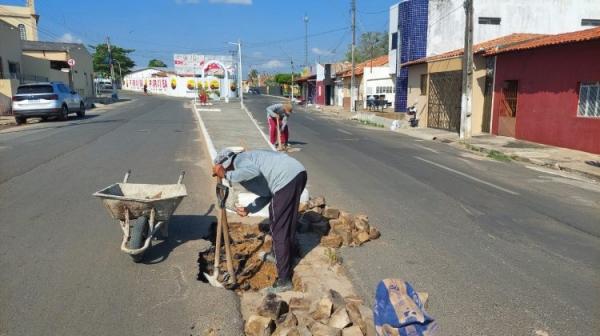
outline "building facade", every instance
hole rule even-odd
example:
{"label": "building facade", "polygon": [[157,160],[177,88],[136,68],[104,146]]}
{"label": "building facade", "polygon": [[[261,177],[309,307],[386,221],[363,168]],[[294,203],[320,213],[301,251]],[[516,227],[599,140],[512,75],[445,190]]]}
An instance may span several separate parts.
{"label": "building facade", "polygon": [[0,49],[0,114],[5,114],[10,110],[11,104],[11,99],[20,81],[22,62],[22,53],[20,36],[17,28],[0,20],[0,39],[2,46]]}
{"label": "building facade", "polygon": [[39,17],[36,13],[35,8],[35,0],[26,0],[26,6],[16,6],[0,5],[0,20],[4,21],[18,29],[20,39],[23,40],[38,41],[38,25]]}
{"label": "building facade", "polygon": [[550,36],[492,52],[490,57],[495,57],[496,70],[494,90],[492,128],[492,134],[509,136],[524,140],[600,154],[600,27],[586,31]]}
{"label": "building facade", "polygon": [[[400,112],[406,111],[408,74],[405,70],[397,71],[397,45],[400,38],[400,54],[401,64],[427,56],[432,56],[463,47],[464,39],[465,14],[462,0],[406,0],[390,7],[389,46],[389,57],[390,73],[396,74],[396,98],[395,111]],[[505,0],[501,1],[491,0],[479,0],[474,2],[474,44],[515,33],[555,34],[586,29],[600,24],[600,7],[597,0]]]}

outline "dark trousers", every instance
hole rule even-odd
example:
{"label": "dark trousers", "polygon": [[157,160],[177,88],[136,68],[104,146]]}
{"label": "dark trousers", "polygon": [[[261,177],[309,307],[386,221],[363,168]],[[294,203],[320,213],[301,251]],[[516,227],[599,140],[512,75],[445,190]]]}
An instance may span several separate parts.
{"label": "dark trousers", "polygon": [[273,249],[275,256],[277,266],[278,278],[284,280],[291,280],[292,272],[292,265],[295,255],[297,247],[295,237],[297,220],[299,215],[298,212],[301,194],[305,187],[307,182],[307,173],[304,171],[300,173],[285,186],[274,194],[269,209],[270,223],[270,229],[273,240]]}

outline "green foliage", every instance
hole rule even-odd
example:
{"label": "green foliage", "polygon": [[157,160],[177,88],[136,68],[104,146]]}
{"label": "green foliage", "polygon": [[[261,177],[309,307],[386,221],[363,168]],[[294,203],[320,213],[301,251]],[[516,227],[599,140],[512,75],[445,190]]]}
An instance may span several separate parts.
{"label": "green foliage", "polygon": [[149,67],[167,67],[167,65],[161,60],[157,59],[153,59],[149,61],[148,66]]}
{"label": "green foliage", "polygon": [[[134,61],[127,55],[134,51],[133,49],[125,49],[117,46],[111,45],[112,56],[115,68],[115,76],[119,78],[119,65],[120,65],[123,76],[129,73],[135,65]],[[95,73],[106,78],[110,75],[110,67],[108,61],[108,49],[106,44],[89,45],[94,51],[93,56],[93,68]]]}
{"label": "green foliage", "polygon": [[[367,32],[361,34],[355,49],[355,62],[360,63],[370,59],[388,54],[388,32]],[[346,53],[346,60],[351,62],[351,46],[350,44]]]}
{"label": "green foliage", "polygon": [[[292,74],[290,73],[276,73],[274,77],[274,81],[279,84],[291,84]],[[298,73],[294,73],[294,77],[295,79],[300,77],[300,74]]]}
{"label": "green foliage", "polygon": [[507,162],[511,161],[511,157],[510,157],[503,153],[499,151],[495,150],[490,150],[487,156],[489,158],[491,158],[498,161]]}
{"label": "green foliage", "polygon": [[253,83],[257,81],[258,77],[258,71],[256,69],[252,69],[248,74],[248,80]]}

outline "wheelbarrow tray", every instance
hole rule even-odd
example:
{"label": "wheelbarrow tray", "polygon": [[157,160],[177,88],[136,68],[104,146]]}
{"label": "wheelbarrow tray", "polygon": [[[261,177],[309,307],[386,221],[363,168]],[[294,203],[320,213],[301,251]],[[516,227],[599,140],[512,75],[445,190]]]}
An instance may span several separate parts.
{"label": "wheelbarrow tray", "polygon": [[133,219],[143,215],[150,216],[151,209],[155,208],[155,221],[167,221],[187,194],[185,185],[181,184],[170,184],[166,185],[150,184],[120,183],[116,183],[96,192],[92,195],[102,199],[104,205],[113,218],[124,221],[126,212],[125,210],[129,210],[129,219]]}

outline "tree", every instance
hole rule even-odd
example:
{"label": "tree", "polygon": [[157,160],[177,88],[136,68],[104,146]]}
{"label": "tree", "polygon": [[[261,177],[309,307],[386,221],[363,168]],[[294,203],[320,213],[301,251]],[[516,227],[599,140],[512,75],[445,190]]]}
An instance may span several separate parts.
{"label": "tree", "polygon": [[254,83],[258,81],[258,72],[256,69],[252,69],[248,74],[248,79],[254,86],[258,86],[258,83]]}
{"label": "tree", "polygon": [[[274,77],[275,82],[279,84],[291,84],[291,80],[292,74],[290,73],[276,73]],[[298,73],[294,73],[294,77],[295,79],[300,77],[300,74]]]}
{"label": "tree", "polygon": [[[135,51],[132,49],[125,49],[117,46],[111,45],[111,50],[113,62],[115,69],[115,76],[119,79],[119,65],[123,76],[129,73],[136,63],[127,55]],[[110,70],[107,44],[89,45],[94,51],[93,56],[93,69],[95,73],[105,77],[110,76]]]}
{"label": "tree", "polygon": [[[388,54],[388,32],[365,32],[367,33],[362,33],[355,48],[355,62],[360,63],[370,59]],[[346,53],[346,60],[351,61],[351,46],[350,44]]]}
{"label": "tree", "polygon": [[167,67],[167,65],[161,60],[155,59],[149,60],[148,67]]}

